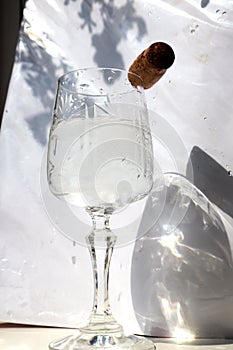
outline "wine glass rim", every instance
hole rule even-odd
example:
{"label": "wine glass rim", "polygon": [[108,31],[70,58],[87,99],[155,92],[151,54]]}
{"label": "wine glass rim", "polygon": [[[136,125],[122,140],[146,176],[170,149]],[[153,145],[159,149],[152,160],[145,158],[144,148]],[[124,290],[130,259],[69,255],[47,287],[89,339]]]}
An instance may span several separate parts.
{"label": "wine glass rim", "polygon": [[[90,70],[97,71],[107,71],[122,72],[126,74],[127,75],[131,75],[138,78],[141,83],[141,84],[136,87],[136,88],[140,88],[144,90],[143,85],[143,81],[141,77],[137,74],[126,69],[123,69],[111,67],[87,67],[85,68],[80,68],[69,71],[61,75],[58,79],[58,86],[59,86],[64,90],[68,92],[75,93],[80,94],[78,95],[92,96],[96,96],[96,97],[100,96],[102,97],[106,95],[104,94],[93,94],[83,93],[79,91],[75,91],[69,88],[65,87],[62,83],[66,77],[75,73],[79,72],[92,71]],[[134,87],[131,83],[132,91],[136,90],[135,89],[135,85]],[[110,92],[109,94],[105,94],[107,95],[111,94]]]}

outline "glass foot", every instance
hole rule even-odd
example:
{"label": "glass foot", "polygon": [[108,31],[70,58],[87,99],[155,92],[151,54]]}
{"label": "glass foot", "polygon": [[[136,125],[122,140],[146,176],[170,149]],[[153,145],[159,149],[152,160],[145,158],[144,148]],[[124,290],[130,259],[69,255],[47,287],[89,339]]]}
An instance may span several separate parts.
{"label": "glass foot", "polygon": [[128,350],[154,350],[155,346],[152,341],[149,340],[142,337],[134,336],[136,335],[125,336],[124,334],[104,333],[103,334],[91,332],[83,332],[80,330],[77,334],[69,336],[60,340],[52,342],[49,346],[49,350],[91,350],[95,349]]}

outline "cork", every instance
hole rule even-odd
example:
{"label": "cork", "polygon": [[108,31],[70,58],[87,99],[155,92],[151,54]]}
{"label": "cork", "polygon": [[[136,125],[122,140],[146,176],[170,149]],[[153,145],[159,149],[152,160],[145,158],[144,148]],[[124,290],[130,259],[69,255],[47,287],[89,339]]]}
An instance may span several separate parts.
{"label": "cork", "polygon": [[142,85],[136,75],[140,76],[143,82],[144,89],[148,89],[152,87],[165,73],[168,68],[172,65],[175,59],[175,55],[173,49],[167,44],[163,42],[156,42],[151,45],[140,54],[135,60],[129,68],[129,72],[135,73],[137,75],[129,74],[128,77],[130,82],[134,86]]}

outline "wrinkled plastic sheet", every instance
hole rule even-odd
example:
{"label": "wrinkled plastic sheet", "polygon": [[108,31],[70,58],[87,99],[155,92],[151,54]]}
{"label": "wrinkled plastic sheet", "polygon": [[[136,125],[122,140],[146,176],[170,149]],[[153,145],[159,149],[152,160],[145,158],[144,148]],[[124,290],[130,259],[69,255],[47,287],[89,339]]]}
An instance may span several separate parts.
{"label": "wrinkled plastic sheet", "polygon": [[148,1],[28,0],[24,14],[4,114],[0,142],[1,175],[0,190],[1,215],[0,226],[0,321],[46,325],[78,326],[86,322],[92,305],[93,289],[91,266],[88,250],[83,242],[91,227],[90,218],[80,209],[68,210],[49,193],[46,180],[46,149],[57,78],[68,70],[94,66],[128,68],[137,55],[154,41],[165,41],[173,47],[176,55],[175,63],[155,86],[146,92],[155,154],[155,185],[148,199],[129,207],[113,216],[111,225],[119,237],[112,263],[110,289],[113,313],[128,331],[157,336],[172,336],[184,338],[201,337],[233,337],[233,315],[232,220],[233,214],[232,97],[233,72],[231,68],[233,44],[233,9],[231,1],[221,0]]}

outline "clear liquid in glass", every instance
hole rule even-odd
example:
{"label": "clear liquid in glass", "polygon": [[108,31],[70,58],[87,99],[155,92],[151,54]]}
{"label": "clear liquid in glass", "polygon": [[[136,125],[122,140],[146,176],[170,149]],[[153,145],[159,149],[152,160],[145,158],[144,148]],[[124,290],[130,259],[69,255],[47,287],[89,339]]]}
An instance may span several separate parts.
{"label": "clear liquid in glass", "polygon": [[100,114],[94,118],[74,118],[60,121],[54,124],[51,129],[50,138],[48,173],[48,177],[51,189],[56,196],[78,207],[108,207],[117,208],[138,200],[144,197],[150,191],[152,182],[152,176],[150,164],[152,160],[152,154],[149,154],[151,138],[148,127],[136,121],[132,121],[128,118],[112,116],[107,117]]}

